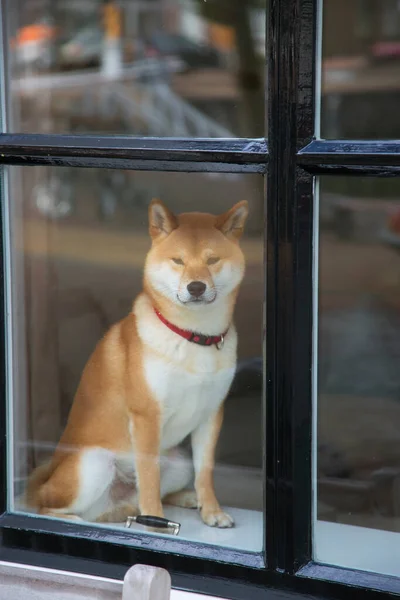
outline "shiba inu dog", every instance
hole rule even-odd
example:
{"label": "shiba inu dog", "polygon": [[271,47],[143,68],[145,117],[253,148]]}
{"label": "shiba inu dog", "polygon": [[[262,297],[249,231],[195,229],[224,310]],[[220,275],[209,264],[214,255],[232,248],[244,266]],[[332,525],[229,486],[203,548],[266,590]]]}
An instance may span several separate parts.
{"label": "shiba inu dog", "polygon": [[[244,275],[245,261],[239,243],[248,213],[247,201],[240,202],[224,214],[188,213],[174,216],[161,201],[153,200],[149,208],[149,231],[152,242],[144,267],[143,290],[135,300],[130,314],[112,327],[98,344],[84,369],[65,430],[51,461],[35,470],[28,484],[26,496],[27,505],[44,515],[103,522],[116,522],[138,514],[163,516],[162,502],[184,507],[199,508],[202,519],[208,526],[231,527],[234,520],[221,509],[215,495],[213,480],[214,454],[223,418],[223,403],[232,383],[236,366],[237,336],[232,318],[239,287]],[[193,469],[177,447],[189,434],[192,441],[195,491],[188,489]]]}

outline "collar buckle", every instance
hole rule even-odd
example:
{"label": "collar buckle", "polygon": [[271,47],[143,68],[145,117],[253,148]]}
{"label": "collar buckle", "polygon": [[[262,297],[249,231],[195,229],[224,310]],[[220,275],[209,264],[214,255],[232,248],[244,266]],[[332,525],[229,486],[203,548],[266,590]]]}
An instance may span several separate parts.
{"label": "collar buckle", "polygon": [[216,346],[217,350],[221,350],[222,349],[224,345],[225,339],[223,334],[221,334],[220,339],[220,341],[216,343]]}

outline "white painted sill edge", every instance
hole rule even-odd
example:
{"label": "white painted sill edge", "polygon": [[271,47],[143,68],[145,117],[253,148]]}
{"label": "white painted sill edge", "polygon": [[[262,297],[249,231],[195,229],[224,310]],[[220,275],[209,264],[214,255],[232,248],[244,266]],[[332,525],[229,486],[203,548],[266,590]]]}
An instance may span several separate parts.
{"label": "white painted sill edge", "polygon": [[[5,562],[0,561],[0,600],[83,600],[122,600],[123,588],[122,581],[66,572],[62,571]],[[217,600],[212,597],[172,589],[170,593],[170,600]],[[149,600],[153,600],[151,596],[146,596]],[[154,596],[154,600],[158,600],[158,596]]]}

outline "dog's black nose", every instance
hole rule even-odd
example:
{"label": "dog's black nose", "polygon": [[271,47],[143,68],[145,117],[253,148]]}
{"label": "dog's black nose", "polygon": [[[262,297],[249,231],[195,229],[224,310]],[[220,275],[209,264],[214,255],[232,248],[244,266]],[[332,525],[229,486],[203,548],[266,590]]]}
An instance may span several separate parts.
{"label": "dog's black nose", "polygon": [[187,285],[187,289],[191,295],[197,298],[199,298],[206,290],[206,284],[200,281],[193,281]]}

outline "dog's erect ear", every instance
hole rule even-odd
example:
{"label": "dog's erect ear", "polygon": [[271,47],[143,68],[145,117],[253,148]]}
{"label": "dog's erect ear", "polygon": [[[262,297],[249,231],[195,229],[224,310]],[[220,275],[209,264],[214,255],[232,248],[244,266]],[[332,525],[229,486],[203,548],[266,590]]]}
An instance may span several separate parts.
{"label": "dog's erect ear", "polygon": [[159,199],[153,199],[149,207],[149,233],[153,240],[164,237],[167,237],[179,225],[176,217]]}
{"label": "dog's erect ear", "polygon": [[216,227],[222,231],[228,238],[235,239],[239,239],[243,233],[244,227],[248,214],[248,201],[241,201],[236,204],[228,211],[217,217],[216,223]]}

